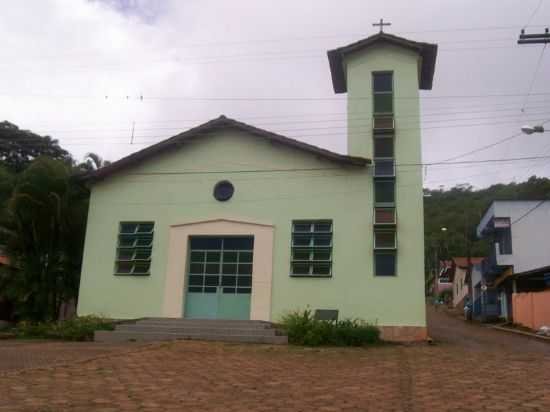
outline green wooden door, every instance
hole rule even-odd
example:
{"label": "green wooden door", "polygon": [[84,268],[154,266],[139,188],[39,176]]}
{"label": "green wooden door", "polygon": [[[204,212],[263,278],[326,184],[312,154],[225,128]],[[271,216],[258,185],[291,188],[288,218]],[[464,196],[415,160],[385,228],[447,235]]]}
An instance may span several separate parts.
{"label": "green wooden door", "polygon": [[252,283],[253,237],[249,236],[216,237],[208,236],[197,236],[190,239],[189,263],[188,278],[184,314],[185,318],[210,319],[250,319],[250,302]]}

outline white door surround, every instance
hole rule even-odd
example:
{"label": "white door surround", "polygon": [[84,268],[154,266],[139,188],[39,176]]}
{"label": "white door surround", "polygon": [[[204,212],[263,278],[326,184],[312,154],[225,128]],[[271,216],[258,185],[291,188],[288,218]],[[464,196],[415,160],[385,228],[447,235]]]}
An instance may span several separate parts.
{"label": "white door surround", "polygon": [[187,279],[188,253],[189,236],[223,236],[246,235],[254,237],[254,247],[250,319],[271,321],[271,313],[272,280],[273,266],[273,251],[274,225],[247,220],[227,218],[211,219],[170,225],[169,236],[168,256],[163,305],[163,317],[178,318],[182,317],[182,309],[184,305],[186,283]]}

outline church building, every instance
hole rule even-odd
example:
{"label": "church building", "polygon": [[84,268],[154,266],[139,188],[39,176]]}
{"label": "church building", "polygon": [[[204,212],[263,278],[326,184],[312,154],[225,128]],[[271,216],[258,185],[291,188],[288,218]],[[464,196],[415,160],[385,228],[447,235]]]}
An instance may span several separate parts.
{"label": "church building", "polygon": [[247,319],[277,322],[286,312],[309,308],[320,317],[335,319],[358,318],[378,325],[385,340],[420,340],[427,337],[424,291],[424,230],[419,90],[431,90],[438,47],[381,32],[376,35],[327,52],[334,91],[347,94],[347,154],[339,154],[222,116],[132,154],[84,176],[91,194],[78,306],[78,315],[99,314],[118,319],[152,317],[210,319]]}

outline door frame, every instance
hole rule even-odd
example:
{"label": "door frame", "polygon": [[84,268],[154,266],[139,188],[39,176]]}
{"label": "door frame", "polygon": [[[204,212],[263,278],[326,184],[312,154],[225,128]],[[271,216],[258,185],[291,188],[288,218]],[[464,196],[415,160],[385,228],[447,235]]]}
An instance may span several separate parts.
{"label": "door frame", "polygon": [[[184,287],[184,304],[182,308],[182,318],[201,319],[194,316],[189,316],[188,310],[190,310],[189,299],[201,294],[205,301],[212,300],[208,304],[213,311],[215,308],[215,315],[203,318],[206,319],[242,319],[237,316],[233,317],[226,317],[227,314],[219,310],[227,305],[227,300],[233,300],[234,303],[240,301],[247,300],[244,306],[248,309],[246,312],[246,320],[250,319],[250,308],[252,288],[252,283],[249,287],[251,293],[231,293],[227,294],[223,291],[224,287],[222,281],[216,287],[216,293],[196,292],[190,292],[188,286]],[[191,246],[193,239],[202,238],[206,238],[221,239],[221,248],[219,249],[220,257],[220,271],[224,263],[224,257],[225,253],[249,251],[252,253],[252,261],[244,263],[252,265],[252,271],[250,275],[251,279],[253,275],[253,260],[255,247],[254,244],[254,236],[246,235],[219,236],[189,235],[189,246],[187,252],[186,282],[190,280],[191,274],[191,257],[193,250]],[[225,249],[225,240],[231,238],[246,238],[252,240],[252,248],[247,250],[239,249]],[[223,271],[217,274],[218,278],[223,277]],[[237,279],[234,287],[238,288],[238,275],[236,274]],[[205,256],[204,264],[209,264]],[[241,261],[238,259],[235,265]],[[237,311],[241,313],[245,313],[245,311]],[[205,250],[199,250],[204,252],[209,253]]]}
{"label": "door frame", "polygon": [[168,257],[164,291],[163,308],[162,312],[164,317],[181,318],[185,307],[185,291],[187,284],[187,274],[189,250],[189,237],[194,236],[254,236],[254,246],[252,282],[252,290],[250,304],[250,320],[271,320],[274,226],[271,224],[248,220],[228,218],[218,218],[170,225],[169,236]]}

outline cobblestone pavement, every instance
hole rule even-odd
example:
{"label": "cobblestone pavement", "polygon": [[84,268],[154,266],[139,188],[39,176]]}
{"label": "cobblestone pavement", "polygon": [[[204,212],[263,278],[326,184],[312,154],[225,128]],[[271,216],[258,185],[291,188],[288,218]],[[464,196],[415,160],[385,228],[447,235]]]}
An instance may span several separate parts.
{"label": "cobblestone pavement", "polygon": [[534,338],[529,338],[523,335],[519,335],[496,330],[483,326],[476,322],[466,322],[461,318],[447,313],[441,310],[435,311],[432,306],[428,306],[428,315],[429,335],[440,343],[459,347],[465,350],[496,351],[505,350],[517,352],[538,354],[542,356],[550,356],[550,343]]}
{"label": "cobblestone pavement", "polygon": [[[63,342],[32,340],[28,341],[20,340],[0,340],[0,376],[8,372],[15,370],[28,369],[44,367],[103,356],[119,352],[124,352],[130,349],[128,345],[114,344],[104,344],[89,342]],[[134,347],[139,344],[133,343]]]}
{"label": "cobblestone pavement", "polygon": [[[457,411],[550,411],[550,346],[531,345],[530,339],[511,337],[505,333],[470,325],[446,315],[429,311],[431,334],[442,341],[435,345],[387,345],[365,349],[313,349],[184,341],[104,350],[104,355],[72,361],[60,366],[6,371],[0,378],[0,411],[206,411]],[[468,333],[476,343],[466,344]],[[30,350],[23,345],[20,350]],[[40,350],[38,345],[31,350]]]}

